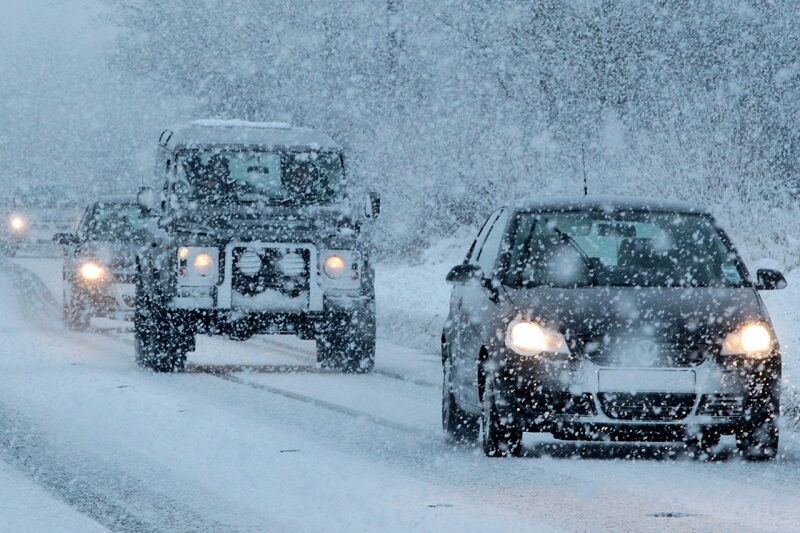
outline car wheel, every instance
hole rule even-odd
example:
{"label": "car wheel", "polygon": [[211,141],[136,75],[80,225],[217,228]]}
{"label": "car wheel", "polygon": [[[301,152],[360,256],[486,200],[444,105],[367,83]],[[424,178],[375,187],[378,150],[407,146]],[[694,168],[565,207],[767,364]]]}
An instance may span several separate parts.
{"label": "car wheel", "polygon": [[480,424],[480,417],[463,411],[458,405],[453,392],[453,375],[451,358],[447,357],[444,362],[443,367],[442,406],[442,423],[443,429],[449,442],[460,444],[470,444],[475,442],[479,436]]}
{"label": "car wheel", "polygon": [[348,373],[367,373],[372,371],[374,367],[375,351],[375,321],[374,314],[342,311],[330,312],[321,334],[317,338],[317,360],[325,367]]}
{"label": "car wheel", "polygon": [[754,421],[748,422],[736,430],[735,434],[737,449],[742,456],[747,460],[752,461],[760,461],[771,460],[777,457],[779,441],[779,429],[776,416],[771,413]]}
{"label": "car wheel", "polygon": [[507,419],[501,417],[498,411],[495,391],[494,380],[493,376],[487,376],[483,398],[481,423],[482,427],[482,447],[486,456],[493,457],[520,456],[522,452],[522,430]]}
{"label": "car wheel", "polygon": [[138,285],[134,318],[134,325],[135,355],[137,364],[142,367],[151,369],[157,372],[178,372],[183,370],[185,365],[187,343],[181,342],[167,317],[166,310],[160,305],[148,294],[143,291]]}

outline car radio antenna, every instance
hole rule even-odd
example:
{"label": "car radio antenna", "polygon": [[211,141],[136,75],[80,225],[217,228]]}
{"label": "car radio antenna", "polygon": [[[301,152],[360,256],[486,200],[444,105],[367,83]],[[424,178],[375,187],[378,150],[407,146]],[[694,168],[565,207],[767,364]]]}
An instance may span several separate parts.
{"label": "car radio antenna", "polygon": [[586,147],[582,146],[581,151],[582,160],[583,182],[583,188],[584,196],[588,196],[588,188],[586,168],[585,157],[585,148]]}

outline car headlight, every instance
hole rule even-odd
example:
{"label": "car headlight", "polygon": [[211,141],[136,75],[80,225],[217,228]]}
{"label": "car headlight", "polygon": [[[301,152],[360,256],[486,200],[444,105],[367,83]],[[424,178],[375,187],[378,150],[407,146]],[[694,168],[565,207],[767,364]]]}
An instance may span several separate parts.
{"label": "car headlight", "polygon": [[519,320],[511,323],[508,328],[506,336],[506,346],[521,355],[532,356],[547,353],[563,354],[568,355],[570,352],[564,337],[560,332],[544,327],[537,323],[524,320]]}
{"label": "car headlight", "polygon": [[177,249],[178,273],[179,281],[185,285],[199,285],[203,286],[216,284],[219,273],[219,250],[214,247],[181,246]]}
{"label": "car headlight", "polygon": [[105,278],[107,271],[105,267],[93,261],[89,261],[82,264],[80,268],[80,275],[84,280],[92,282]]}
{"label": "car headlight", "polygon": [[774,337],[770,329],[765,324],[754,322],[745,325],[738,330],[729,334],[724,338],[722,348],[721,355],[746,355],[751,357],[760,358],[768,356],[772,351],[774,344]]}
{"label": "car headlight", "polygon": [[9,219],[8,223],[10,228],[13,232],[20,233],[26,230],[27,226],[27,221],[23,215],[17,214],[12,214]]}
{"label": "car headlight", "polygon": [[345,271],[347,264],[345,260],[340,255],[330,255],[324,260],[323,269],[324,273],[331,279],[337,279],[341,277]]}

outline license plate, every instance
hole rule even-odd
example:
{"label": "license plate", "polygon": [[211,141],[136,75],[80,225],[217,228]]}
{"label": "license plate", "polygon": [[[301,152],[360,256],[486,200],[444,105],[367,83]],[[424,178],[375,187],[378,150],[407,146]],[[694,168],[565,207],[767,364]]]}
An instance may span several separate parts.
{"label": "license plate", "polygon": [[694,393],[696,385],[696,373],[691,370],[653,370],[622,369],[618,370],[599,370],[598,381],[598,392],[649,393]]}

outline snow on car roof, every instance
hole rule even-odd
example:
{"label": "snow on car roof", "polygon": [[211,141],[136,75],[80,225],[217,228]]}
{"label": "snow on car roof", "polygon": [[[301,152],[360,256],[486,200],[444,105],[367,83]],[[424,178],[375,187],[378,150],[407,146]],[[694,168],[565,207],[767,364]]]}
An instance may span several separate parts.
{"label": "snow on car roof", "polygon": [[282,122],[250,122],[239,120],[201,119],[185,124],[163,133],[160,140],[163,146],[172,150],[185,147],[200,147],[212,145],[232,145],[255,146],[267,148],[311,149],[339,151],[339,147],[334,140],[327,135],[310,128],[293,126]]}
{"label": "snow on car roof", "polygon": [[517,202],[514,206],[517,211],[536,210],[584,210],[607,211],[623,211],[627,210],[709,214],[707,209],[695,204],[666,199],[628,196],[609,196],[603,195],[591,196],[547,196],[536,199]]}
{"label": "snow on car roof", "polygon": [[102,204],[136,204],[136,197],[132,195],[117,194],[113,195],[103,195],[99,197],[95,203]]}

